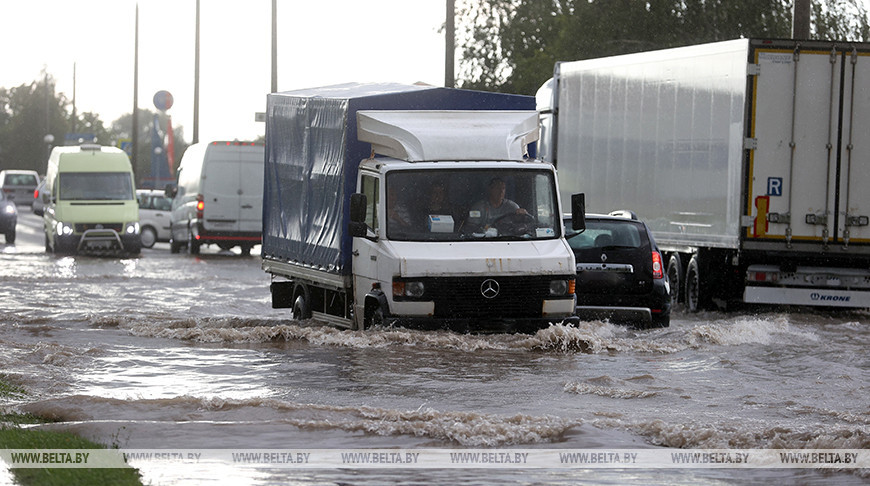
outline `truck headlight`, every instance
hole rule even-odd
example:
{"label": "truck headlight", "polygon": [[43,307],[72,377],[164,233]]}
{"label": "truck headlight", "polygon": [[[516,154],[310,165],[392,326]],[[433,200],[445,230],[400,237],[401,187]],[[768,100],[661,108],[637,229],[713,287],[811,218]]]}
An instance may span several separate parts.
{"label": "truck headlight", "polygon": [[569,288],[569,280],[554,280],[550,282],[550,295],[555,296],[560,296],[568,294]]}
{"label": "truck headlight", "polygon": [[423,282],[417,281],[393,281],[393,297],[400,296],[418,298],[423,296],[425,289]]}
{"label": "truck headlight", "polygon": [[56,224],[56,234],[59,235],[65,235],[65,236],[73,234],[73,229],[71,224],[58,221]]}
{"label": "truck headlight", "polygon": [[127,223],[125,229],[125,233],[129,235],[134,235],[139,233],[139,222],[136,222],[132,223]]}

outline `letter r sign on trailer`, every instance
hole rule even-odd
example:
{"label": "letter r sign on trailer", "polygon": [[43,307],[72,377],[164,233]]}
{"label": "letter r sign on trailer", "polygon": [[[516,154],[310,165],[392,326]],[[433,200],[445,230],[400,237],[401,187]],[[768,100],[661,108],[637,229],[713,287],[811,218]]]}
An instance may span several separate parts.
{"label": "letter r sign on trailer", "polygon": [[782,196],[782,185],[783,179],[780,177],[769,177],[767,184],[767,196]]}

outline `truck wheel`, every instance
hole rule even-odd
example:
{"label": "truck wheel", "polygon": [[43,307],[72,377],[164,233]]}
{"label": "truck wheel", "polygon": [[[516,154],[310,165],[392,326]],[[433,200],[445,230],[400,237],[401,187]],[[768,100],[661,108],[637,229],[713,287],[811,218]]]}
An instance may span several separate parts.
{"label": "truck wheel", "polygon": [[673,306],[684,300],[684,295],[682,291],[684,279],[684,273],[679,253],[675,253],[670,256],[667,268],[667,273],[669,281],[671,301]]}
{"label": "truck wheel", "polygon": [[386,324],[385,312],[381,303],[373,299],[371,299],[366,305],[365,313],[363,321],[363,329],[369,329],[375,326],[385,326]]}
{"label": "truck wheel", "polygon": [[366,327],[383,327],[385,324],[385,318],[383,308],[379,305],[372,311],[370,319],[370,324]]}
{"label": "truck wheel", "polygon": [[310,318],[310,310],[306,299],[304,293],[300,293],[296,298],[293,305],[292,310],[292,319],[297,320],[302,320]]}
{"label": "truck wheel", "polygon": [[242,245],[241,248],[241,255],[244,256],[250,256],[252,248],[250,245]]}
{"label": "truck wheel", "polygon": [[140,237],[142,247],[147,248],[152,248],[155,243],[157,239],[157,234],[154,228],[150,226],[146,226],[141,229]]}
{"label": "truck wheel", "polygon": [[689,262],[686,274],[685,297],[686,307],[688,311],[693,313],[700,311],[702,306],[701,303],[702,295],[699,274],[699,267],[697,259],[693,256]]}

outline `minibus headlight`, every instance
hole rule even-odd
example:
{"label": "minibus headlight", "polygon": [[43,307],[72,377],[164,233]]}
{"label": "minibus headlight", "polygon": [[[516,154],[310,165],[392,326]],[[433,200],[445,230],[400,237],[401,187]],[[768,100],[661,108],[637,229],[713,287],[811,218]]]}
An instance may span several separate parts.
{"label": "minibus headlight", "polygon": [[139,233],[139,222],[135,222],[131,223],[127,223],[125,229],[125,233],[129,235],[134,235]]}
{"label": "minibus headlight", "polygon": [[73,234],[73,229],[71,224],[58,221],[56,224],[56,235],[63,235],[67,236]]}

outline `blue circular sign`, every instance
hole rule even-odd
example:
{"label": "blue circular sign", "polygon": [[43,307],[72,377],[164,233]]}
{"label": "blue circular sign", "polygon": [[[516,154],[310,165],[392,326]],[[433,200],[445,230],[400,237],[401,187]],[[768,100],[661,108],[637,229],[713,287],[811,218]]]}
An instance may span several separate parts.
{"label": "blue circular sign", "polygon": [[153,98],[153,102],[156,108],[161,111],[165,111],[171,108],[173,104],[173,96],[169,92],[165,90],[161,90],[156,93]]}

